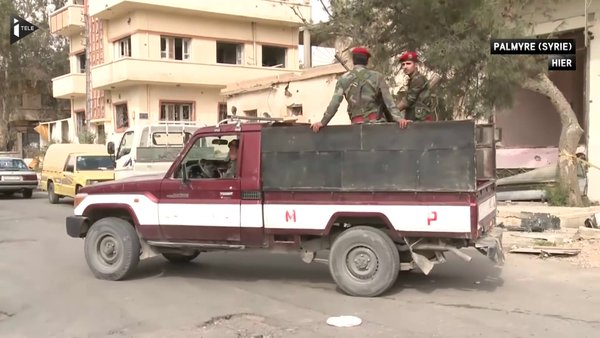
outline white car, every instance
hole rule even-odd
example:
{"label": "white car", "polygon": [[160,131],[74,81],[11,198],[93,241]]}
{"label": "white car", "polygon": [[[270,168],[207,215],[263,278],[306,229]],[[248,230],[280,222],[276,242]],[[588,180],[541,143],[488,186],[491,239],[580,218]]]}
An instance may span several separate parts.
{"label": "white car", "polygon": [[38,178],[36,172],[28,168],[28,167],[22,159],[9,157],[0,157],[0,193],[6,195],[11,195],[14,193],[22,193],[24,198],[31,198],[34,190],[38,188]]}

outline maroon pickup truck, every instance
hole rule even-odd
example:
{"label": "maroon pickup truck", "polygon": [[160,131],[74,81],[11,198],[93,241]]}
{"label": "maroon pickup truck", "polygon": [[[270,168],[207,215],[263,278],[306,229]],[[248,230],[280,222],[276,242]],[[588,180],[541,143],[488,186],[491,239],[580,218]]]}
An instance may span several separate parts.
{"label": "maroon pickup truck", "polygon": [[[274,120],[248,121],[233,117],[226,122],[197,130],[166,173],[158,176],[137,176],[82,188],[75,198],[74,215],[66,218],[66,232],[72,237],[85,239],[85,256],[89,267],[97,278],[115,280],[125,279],[143,258],[161,255],[171,262],[189,262],[205,251],[255,249],[298,251],[306,263],[313,262],[318,251],[328,251],[328,263],[333,280],[349,295],[371,297],[380,295],[396,282],[399,272],[416,268],[428,274],[435,264],[444,262],[446,252],[452,252],[466,261],[472,260],[461,248],[474,247],[499,265],[504,261],[500,229],[495,228],[496,207],[495,190],[495,152],[494,129],[492,125],[477,125],[472,121],[414,123],[404,130],[393,124],[330,126],[315,135],[307,125]],[[238,140],[239,150],[229,152],[232,140]]]}

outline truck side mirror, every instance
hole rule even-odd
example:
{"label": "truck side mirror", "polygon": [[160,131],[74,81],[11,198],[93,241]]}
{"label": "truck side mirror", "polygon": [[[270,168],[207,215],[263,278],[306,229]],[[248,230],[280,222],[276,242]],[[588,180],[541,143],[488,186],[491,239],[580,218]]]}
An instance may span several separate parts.
{"label": "truck side mirror", "polygon": [[115,153],[115,146],[113,142],[111,141],[107,143],[107,151],[109,155],[114,155]]}

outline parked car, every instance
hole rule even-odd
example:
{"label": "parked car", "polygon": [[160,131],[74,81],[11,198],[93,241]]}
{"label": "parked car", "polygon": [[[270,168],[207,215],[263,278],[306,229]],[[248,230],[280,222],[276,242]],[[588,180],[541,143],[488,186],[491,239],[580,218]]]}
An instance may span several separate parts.
{"label": "parked car", "polygon": [[10,195],[14,193],[21,193],[24,198],[31,198],[33,194],[33,190],[38,187],[38,178],[36,172],[28,168],[28,167],[22,159],[9,157],[0,157],[0,193],[7,195]]}

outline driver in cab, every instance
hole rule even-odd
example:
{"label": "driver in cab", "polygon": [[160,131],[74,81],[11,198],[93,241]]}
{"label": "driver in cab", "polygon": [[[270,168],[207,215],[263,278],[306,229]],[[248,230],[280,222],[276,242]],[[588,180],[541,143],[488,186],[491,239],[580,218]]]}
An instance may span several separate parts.
{"label": "driver in cab", "polygon": [[229,148],[229,160],[227,170],[223,175],[222,177],[225,178],[234,178],[236,174],[236,170],[237,168],[236,164],[239,146],[239,140],[236,139],[229,142],[228,146]]}

